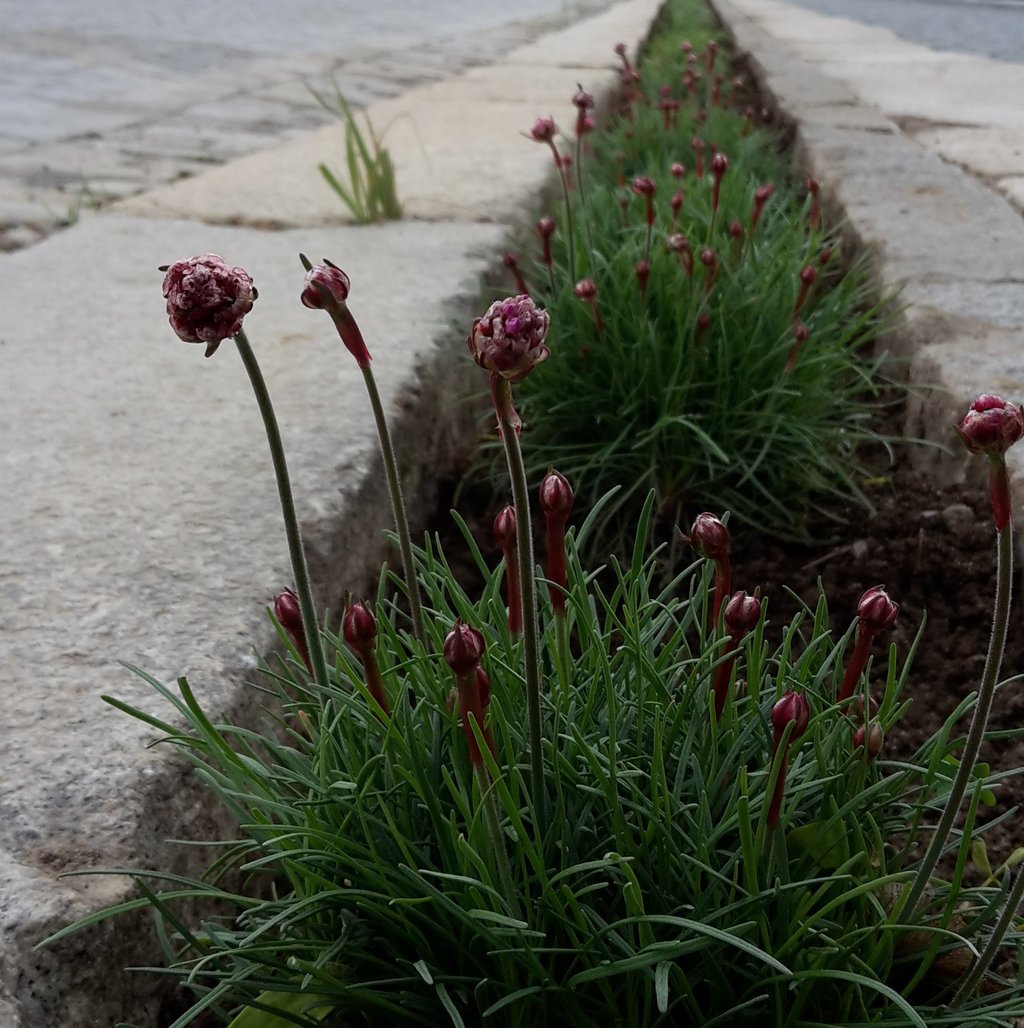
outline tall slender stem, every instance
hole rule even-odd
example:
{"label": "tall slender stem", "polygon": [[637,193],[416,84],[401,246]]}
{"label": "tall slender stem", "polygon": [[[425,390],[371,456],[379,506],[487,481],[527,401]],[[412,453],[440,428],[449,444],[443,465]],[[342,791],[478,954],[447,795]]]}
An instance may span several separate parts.
{"label": "tall slender stem", "polygon": [[367,364],[361,367],[378,433],[385,471],[407,587],[414,635],[425,646],[426,638],[421,599],[412,548],[411,538],[395,455],[386,418],[371,367]]}
{"label": "tall slender stem", "polygon": [[590,224],[590,220],[585,201],[585,186],[583,170],[583,134],[578,134],[576,140],[576,148],[575,171],[577,188],[578,204],[587,245],[588,265],[592,269],[591,258],[594,252],[594,247]]}
{"label": "tall slender stem", "polygon": [[566,218],[565,231],[570,279],[570,286],[576,282],[576,266],[574,236],[572,214],[568,180],[562,160],[557,148],[552,140],[549,144],[559,176],[563,197]]}
{"label": "tall slender stem", "polygon": [[304,635],[312,663],[313,677],[317,684],[324,687],[328,686],[328,673],[309,575],[294,502],[282,439],[267,387],[254,352],[242,328],[233,336],[249,377],[263,420],[277,482],[279,496],[302,619]]}
{"label": "tall slender stem", "polygon": [[540,709],[541,677],[536,585],[527,480],[518,434],[518,426],[513,422],[514,410],[510,382],[500,377],[494,384],[495,407],[510,475],[517,529],[520,586],[523,611],[522,622],[530,747],[531,789],[536,821],[536,838],[542,838],[546,824],[546,798],[544,786],[541,717]]}
{"label": "tall slender stem", "polygon": [[992,631],[975,709],[957,771],[942,815],[910,887],[895,905],[891,918],[894,922],[905,911],[914,911],[940,858],[971,778],[980,750],[992,705],[1007,635],[1013,576],[1013,536],[1012,521],[1008,521],[1005,528],[997,534],[997,578]]}

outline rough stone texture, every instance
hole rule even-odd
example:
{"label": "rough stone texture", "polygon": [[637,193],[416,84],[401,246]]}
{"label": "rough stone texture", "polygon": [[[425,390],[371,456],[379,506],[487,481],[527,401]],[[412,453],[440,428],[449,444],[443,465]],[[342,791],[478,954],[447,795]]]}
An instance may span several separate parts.
{"label": "rough stone texture", "polygon": [[[168,838],[216,838],[228,829],[186,766],[163,747],[145,748],[157,734],[103,706],[101,693],[166,716],[152,688],[117,665],[126,659],[168,683],[186,673],[206,708],[251,724],[259,718],[253,655],[273,644],[264,607],[291,576],[263,429],[242,365],[227,342],[211,361],[173,336],[164,317],[158,265],[209,249],[252,272],[261,296],[245,323],[275,398],[319,602],[337,611],[346,587],[362,588],[379,567],[390,510],[361,377],[324,314],[301,308],[299,250],[339,261],[352,276],[351,308],[363,327],[395,435],[414,522],[421,517],[456,450],[477,436],[473,396],[487,391],[481,375],[464,354],[464,326],[476,312],[479,276],[501,250],[511,222],[532,218],[537,191],[551,180],[550,156],[523,136],[536,116],[568,102],[578,80],[600,94],[617,76],[577,61],[596,38],[585,22],[586,47],[574,49],[572,32],[544,48],[545,62],[495,66],[419,89],[422,139],[406,146],[410,207],[424,216],[467,220],[361,228],[324,223],[343,209],[327,190],[304,208],[322,131],[295,141],[262,164],[252,157],[209,176],[176,207],[139,201],[148,218],[84,210],[77,225],[30,249],[0,257],[5,319],[0,329],[0,433],[17,444],[5,447],[0,512],[8,545],[0,556],[0,585],[7,612],[0,644],[0,756],[0,1024],[5,1028],[103,1028],[119,1019],[154,1025],[160,1000],[150,979],[119,974],[118,968],[159,961],[148,918],[141,914],[99,926],[36,954],[35,943],[78,917],[127,896],[127,881],[112,876],[56,877],[69,869],[121,866],[194,873],[204,854],[168,844]],[[651,0],[629,0],[601,31],[603,48],[645,36],[656,6]],[[184,121],[142,133],[149,153],[195,157]],[[248,102],[252,119],[287,97],[256,96],[277,89],[288,62],[262,69]],[[410,134],[409,103],[397,98],[380,107]]]}
{"label": "rough stone texture", "polygon": [[[293,0],[285,9],[273,0],[257,0],[247,6],[245,19],[224,15],[197,0],[178,0],[171,17],[155,4],[131,18],[97,4],[55,0],[43,5],[15,5],[6,12],[0,50],[0,249],[14,249],[63,226],[65,210],[77,204],[84,187],[92,201],[120,198],[282,142],[310,128],[334,123],[336,116],[316,105],[305,83],[331,95],[335,82],[354,109],[398,94],[416,84],[441,79],[471,65],[498,62],[505,52],[608,7],[611,0],[524,0],[511,6],[496,0],[434,0],[426,19],[416,0],[398,0],[363,7],[355,19],[341,11],[326,21],[310,0]],[[201,40],[186,26],[202,24]]]}
{"label": "rough stone texture", "polygon": [[616,44],[624,42],[631,60],[635,61],[647,30],[638,34],[637,25],[649,26],[662,6],[663,0],[626,0],[613,6],[606,11],[560,32],[550,33],[536,43],[510,51],[504,58],[507,62],[522,64],[542,64],[568,68],[608,69],[621,67],[620,58],[612,51]]}
{"label": "rough stone texture", "polygon": [[374,354],[374,368],[395,428],[414,520],[419,519],[458,442],[473,437],[467,396],[485,387],[451,321],[474,313],[478,276],[502,245],[501,226],[396,224],[270,234],[231,228],[102,217],[4,259],[4,287],[20,299],[20,316],[6,318],[0,337],[6,370],[0,387],[0,434],[19,443],[4,450],[5,482],[0,508],[7,543],[0,561],[5,610],[0,683],[4,706],[0,808],[0,849],[7,851],[0,887],[0,949],[22,955],[0,964],[0,984],[17,998],[23,1027],[109,1024],[129,1016],[151,1024],[152,1009],[134,1010],[95,968],[145,962],[136,936],[120,924],[61,950],[30,954],[32,944],[98,902],[117,899],[125,885],[116,879],[53,879],[60,872],[94,865],[186,868],[198,855],[167,847],[169,836],[218,834],[217,818],[181,764],[162,749],[143,748],[156,734],[104,706],[98,696],[106,691],[152,712],[168,713],[149,687],[117,666],[127,659],[167,682],[186,672],[208,709],[252,716],[252,651],[270,648],[265,605],[292,578],[261,422],[241,363],[227,342],[211,361],[172,334],[163,315],[158,265],[201,250],[215,250],[251,271],[261,296],[245,323],[274,396],[320,603],[337,611],[345,587],[361,588],[382,555],[388,504],[362,378],[324,314],[301,307],[298,250],[332,254],[352,275],[351,306]]}
{"label": "rough stone texture", "polygon": [[995,178],[1024,175],[1024,130],[1016,132],[990,127],[948,128],[916,131],[915,136],[917,141],[940,154],[945,160],[955,163],[980,176]]}
{"label": "rough stone texture", "polygon": [[999,190],[1019,209],[1024,211],[1024,176],[1001,179],[997,184]]}
{"label": "rough stone texture", "polygon": [[[376,131],[381,134],[394,163],[398,193],[407,217],[426,220],[506,221],[516,213],[521,194],[541,191],[551,174],[552,160],[549,149],[524,138],[536,117],[552,113],[570,130],[574,112],[570,100],[580,80],[596,95],[607,97],[616,80],[613,74],[588,68],[519,64],[481,68],[450,80],[423,86],[372,106],[367,113]],[[320,177],[316,166],[323,161],[343,179],[344,130],[336,124],[303,136],[290,144],[254,155],[126,201],[113,208],[119,213],[160,217],[183,217],[250,225],[318,225],[352,220],[346,208]]]}

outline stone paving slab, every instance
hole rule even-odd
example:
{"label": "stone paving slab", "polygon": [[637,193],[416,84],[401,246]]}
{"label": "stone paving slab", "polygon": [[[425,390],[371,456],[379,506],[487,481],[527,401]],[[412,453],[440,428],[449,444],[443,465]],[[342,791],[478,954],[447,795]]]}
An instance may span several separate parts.
{"label": "stone paving slab", "polygon": [[[522,136],[537,115],[568,104],[580,75],[614,81],[615,73],[577,66],[556,46],[547,49],[551,64],[482,68],[459,83],[420,87],[435,111],[421,116],[418,184],[444,221],[362,227],[325,223],[329,200],[317,199],[303,227],[303,209],[283,204],[300,167],[317,182],[312,146],[323,130],[301,136],[261,166],[243,161],[201,176],[204,196],[176,212],[153,202],[141,217],[121,211],[83,212],[77,224],[31,248],[0,256],[5,319],[0,329],[0,434],[18,442],[0,454],[9,487],[0,493],[6,545],[0,557],[0,585],[8,613],[0,643],[0,756],[0,1027],[8,1028],[101,1028],[119,1020],[154,1025],[160,1000],[150,978],[120,974],[120,967],[159,962],[146,916],[97,927],[55,949],[32,952],[36,941],[80,915],[128,895],[128,883],[119,877],[58,877],[62,872],[93,866],[153,867],[194,874],[202,854],[167,843],[173,837],[215,838],[228,830],[189,770],[144,728],[101,704],[101,692],[158,712],[152,689],[117,664],[127,659],[169,683],[184,672],[208,708],[251,724],[259,717],[252,681],[255,657],[273,643],[264,608],[291,577],[266,443],[244,371],[229,342],[210,360],[172,335],[163,312],[158,265],[209,249],[251,270],[261,295],[246,324],[276,400],[319,603],[337,611],[345,588],[362,589],[380,567],[389,508],[361,377],[324,315],[301,307],[299,249],[338,260],[352,276],[351,308],[363,327],[395,434],[414,523],[431,511],[438,480],[478,431],[473,397],[483,397],[487,386],[463,350],[466,326],[479,309],[478,281],[505,244],[511,225],[528,219],[551,176],[550,155]],[[631,0],[613,27],[632,47],[646,34],[655,5]],[[412,123],[407,101],[390,100],[394,132]],[[181,140],[140,133],[166,158]],[[498,122],[505,149],[486,131],[485,120]],[[272,73],[258,87],[274,89]]]}
{"label": "stone paving slab", "polygon": [[[374,104],[365,112],[382,138],[394,163],[398,194],[407,217],[416,219],[506,221],[517,208],[522,190],[538,193],[549,179],[552,163],[549,149],[524,137],[537,116],[553,113],[570,125],[574,112],[570,102],[579,81],[603,99],[618,81],[615,72],[587,67],[514,64],[488,66],[445,81],[419,87],[393,99]],[[265,151],[115,205],[114,212],[151,217],[186,217],[240,224],[322,224],[349,222],[352,216],[319,175],[317,165],[323,161],[345,181],[343,160],[344,134],[340,125],[332,125],[272,150]]]}
{"label": "stone paving slab", "polygon": [[[5,450],[0,512],[6,543],[0,566],[7,615],[2,645],[3,774],[0,778],[0,847],[35,885],[16,880],[0,893],[0,944],[22,952],[95,899],[95,880],[66,879],[52,894],[53,873],[88,866],[159,866],[182,863],[162,840],[188,833],[218,830],[177,759],[143,748],[155,734],[101,704],[104,691],[151,710],[162,707],[148,687],[119,668],[118,660],[132,661],[167,682],[186,672],[208,709],[239,713],[251,707],[252,652],[272,643],[264,607],[292,579],[266,444],[244,369],[228,343],[208,362],[199,347],[179,342],[165,322],[157,265],[209,248],[250,269],[261,295],[246,324],[275,398],[320,603],[337,611],[345,588],[362,588],[384,552],[380,528],[390,520],[362,378],[324,315],[301,307],[299,250],[331,254],[352,276],[351,306],[369,343],[386,408],[391,411],[416,522],[430,509],[434,476],[444,474],[459,439],[476,438],[465,396],[486,386],[464,352],[464,327],[476,309],[477,280],[500,247],[506,230],[498,225],[416,223],[265,233],[244,229],[107,216],[91,220],[3,261],[4,290],[20,299],[21,316],[6,318],[0,336],[5,372],[0,385],[0,435],[20,443]],[[25,1027],[111,1023],[129,1012],[107,981],[53,988],[69,952],[43,952],[29,968],[2,966],[0,981],[20,1000]],[[51,303],[54,284],[74,282],[75,303]],[[94,1020],[69,1019],[69,1008],[95,1002]],[[103,888],[109,901],[124,889],[124,881],[107,879]],[[124,929],[99,933],[109,944]]]}

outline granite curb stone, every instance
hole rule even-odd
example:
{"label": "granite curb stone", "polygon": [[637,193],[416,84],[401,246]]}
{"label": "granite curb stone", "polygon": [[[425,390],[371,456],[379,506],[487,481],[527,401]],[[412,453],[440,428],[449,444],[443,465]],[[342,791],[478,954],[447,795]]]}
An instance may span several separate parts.
{"label": "granite curb stone", "polygon": [[[941,445],[913,449],[914,460],[939,480],[955,480],[978,470],[956,443],[952,426],[978,393],[1002,390],[1013,399],[1024,393],[1024,364],[1019,356],[1024,320],[1024,222],[1011,205],[977,176],[942,159],[939,153],[897,128],[897,116],[916,109],[919,82],[909,103],[902,82],[928,68],[929,104],[937,108],[959,86],[946,73],[964,63],[902,41],[886,29],[873,29],[769,0],[712,0],[715,10],[760,84],[768,91],[779,118],[796,126],[795,166],[819,179],[831,220],[842,223],[850,256],[867,253],[881,290],[901,293],[900,324],[887,340],[887,348],[898,358],[913,392],[904,431]],[[830,40],[853,38],[869,45],[845,48],[846,62],[828,50]],[[874,77],[888,64],[900,65],[901,82]],[[1002,68],[1000,81],[1024,82],[1024,69]],[[999,127],[1003,115],[994,110],[988,124]],[[831,101],[839,89],[850,94],[840,104]],[[884,58],[870,65],[870,57],[885,46]],[[1024,492],[1024,484],[1018,476],[1014,488]],[[849,70],[861,60],[857,75]]]}
{"label": "granite curb stone", "polygon": [[[550,153],[521,136],[537,115],[567,109],[578,80],[606,96],[614,81],[612,44],[645,37],[658,5],[652,0],[629,1],[542,44],[543,59],[488,69],[412,91],[436,116],[444,98],[474,114],[444,122],[446,154],[416,167],[436,220],[367,227],[325,223],[326,209],[341,210],[329,193],[304,209],[283,204],[272,177],[303,166],[316,183],[313,135],[301,135],[260,164],[240,161],[201,178],[195,206],[165,207],[166,195],[81,218],[75,226],[28,249],[0,256],[4,288],[19,301],[1,330],[0,431],[19,442],[2,455],[12,487],[0,495],[8,546],[0,558],[0,579],[8,613],[2,639],[4,710],[0,790],[0,1024],[5,1028],[101,1028],[119,1020],[157,1024],[162,997],[146,976],[123,975],[121,967],[160,962],[148,916],[100,925],[54,948],[33,951],[39,939],[98,907],[131,895],[126,878],[59,875],[99,865],[197,872],[201,855],[168,839],[219,837],[229,828],[183,761],[156,742],[156,732],[105,707],[100,693],[166,715],[151,687],[116,664],[123,658],[170,685],[184,673],[207,708],[250,725],[260,722],[259,695],[252,688],[256,657],[274,644],[265,607],[291,576],[263,431],[245,374],[229,342],[208,362],[199,347],[178,342],[165,323],[158,265],[192,253],[211,250],[251,271],[261,295],[246,324],[277,405],[319,603],[337,611],[345,588],[362,589],[374,578],[386,545],[379,529],[390,523],[388,500],[361,377],[324,315],[300,307],[298,251],[339,260],[352,277],[351,308],[363,326],[403,467],[414,526],[432,511],[437,485],[479,432],[477,403],[486,386],[463,350],[465,325],[478,310],[480,280],[516,226],[531,223],[551,174]],[[495,174],[493,144],[481,125],[486,111],[512,136],[500,153],[516,174]],[[499,98],[518,77],[528,85],[518,102]]]}

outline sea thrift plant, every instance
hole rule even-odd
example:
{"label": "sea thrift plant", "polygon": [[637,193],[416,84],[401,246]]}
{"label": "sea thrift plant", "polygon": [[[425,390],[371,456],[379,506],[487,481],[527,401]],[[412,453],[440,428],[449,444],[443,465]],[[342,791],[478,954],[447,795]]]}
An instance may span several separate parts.
{"label": "sea thrift plant", "polygon": [[[900,690],[910,670],[892,668],[876,709],[865,699],[862,738],[832,693],[842,649],[830,637],[824,596],[812,618],[774,626],[759,595],[738,590],[725,604],[724,635],[703,625],[712,586],[697,564],[655,587],[656,555],[647,552],[657,497],[649,493],[636,526],[632,555],[615,564],[606,587],[580,561],[569,480],[553,470],[539,483],[552,603],[538,606],[529,525],[530,506],[510,390],[536,370],[525,355],[546,349],[547,319],[524,298],[515,296],[474,323],[469,350],[491,376],[512,485],[523,622],[522,637],[505,629],[500,567],[487,567],[466,528],[485,581],[471,593],[452,576],[446,556],[429,540],[414,562],[429,613],[422,641],[400,628],[405,618],[385,571],[376,604],[347,604],[339,637],[318,629],[315,641],[331,653],[325,681],[295,661],[276,663],[261,685],[274,699],[262,731],[205,713],[184,678],[175,691],[148,679],[174,708],[175,724],[112,699],[160,732],[198,766],[202,780],[238,821],[240,837],[225,844],[202,879],[137,870],[142,896],[107,913],[150,906],[159,917],[170,968],[195,1000],[180,1028],[208,1013],[237,1028],[363,1023],[369,1028],[431,1024],[559,1025],[786,1024],[888,1024],[901,1026],[1008,1025],[1024,1011],[1024,987],[990,972],[1001,945],[1024,938],[1011,924],[1021,885],[1017,876],[1002,915],[997,887],[965,885],[962,870],[923,905],[907,891],[921,869],[913,826],[946,789],[941,771],[957,743],[947,724],[912,761],[886,764],[881,733],[899,730]],[[690,528],[693,545],[717,566],[715,599],[725,596],[729,538],[722,520],[705,513]],[[947,950],[978,955],[960,979],[934,984],[927,973]],[[859,605],[858,618],[878,631],[891,621],[892,607],[876,589]],[[720,667],[737,686],[719,708]],[[541,330],[521,347],[524,321]],[[981,790],[995,779],[971,765]],[[904,938],[929,940],[917,949],[895,944]],[[972,804],[964,832],[977,832]],[[580,536],[595,524],[585,511]]]}
{"label": "sea thrift plant", "polygon": [[[882,355],[871,348],[888,315],[862,264],[819,263],[835,245],[825,223],[809,224],[807,190],[778,158],[778,140],[729,100],[727,51],[720,52],[710,74],[704,45],[681,62],[678,47],[649,49],[636,79],[626,63],[620,114],[586,132],[586,159],[576,150],[576,188],[563,216],[545,212],[557,224],[549,243],[526,253],[522,265],[534,300],[551,312],[571,346],[564,361],[548,363],[519,390],[520,405],[533,434],[524,452],[532,477],[557,464],[589,505],[618,490],[603,506],[592,544],[604,551],[629,547],[629,530],[648,489],[655,489],[663,532],[707,507],[730,510],[734,518],[776,535],[806,536],[811,516],[825,506],[838,517],[842,500],[868,505],[861,483],[870,478],[857,446],[875,437],[870,414],[883,386]],[[599,305],[601,346],[593,346],[594,303],[580,304],[577,286],[591,282]],[[497,446],[491,451],[496,485],[505,475]],[[567,109],[577,118],[576,93],[565,97]]]}
{"label": "sea thrift plant", "polygon": [[[869,589],[847,634],[832,634],[826,597],[781,624],[769,609],[784,582],[752,583],[720,518],[700,514],[689,531],[698,555],[716,565],[662,566],[675,547],[651,543],[666,512],[664,488],[644,488],[626,547],[599,563],[583,560],[602,510],[583,501],[576,480],[547,466],[531,477],[524,457],[550,410],[536,408],[521,434],[515,401],[555,364],[577,360],[576,335],[590,317],[572,293],[563,250],[554,257],[568,304],[565,326],[528,295],[502,298],[471,325],[469,355],[487,373],[513,500],[523,633],[507,630],[501,561],[488,562],[465,521],[457,520],[480,577],[473,586],[459,580],[436,538],[413,549],[410,582],[383,568],[375,600],[347,606],[337,633],[314,617],[283,452],[267,389],[240,325],[234,335],[265,419],[293,557],[300,620],[313,668],[276,659],[263,668],[244,724],[204,707],[184,677],[173,688],[142,674],[171,711],[166,719],[113,699],[182,753],[236,829],[209,853],[203,875],[133,869],[140,895],[57,933],[56,940],[109,916],[148,909],[158,921],[160,947],[189,1007],[173,1026],[423,1028],[762,1026],[876,1025],[891,1028],[1010,1027],[1024,1015],[1024,980],[995,959],[1024,945],[1016,919],[1024,876],[972,885],[964,874],[973,844],[985,838],[978,803],[1002,779],[977,762],[1008,624],[1012,517],[1008,502],[995,506],[998,558],[993,639],[979,689],[912,758],[889,762],[879,740],[902,730],[902,689],[914,669],[892,650],[884,685],[845,704],[836,698],[846,638],[891,627],[895,604]],[[779,374],[791,329],[793,268],[807,251],[770,245],[783,211],[769,210],[739,259],[771,259],[782,296],[717,292],[744,275],[727,242],[707,238],[711,189],[708,183],[692,191],[706,218],[689,236],[718,254],[720,269],[710,298],[690,282],[671,249],[655,251],[645,297],[634,272],[646,225],[637,222],[604,273],[593,271],[607,314],[605,336],[591,347],[576,388],[602,386],[608,366],[600,362],[622,313],[675,299],[674,316],[699,347],[674,347],[650,376],[630,374],[631,389],[665,388],[673,370],[719,352],[730,299],[779,321],[770,364]],[[1020,435],[1013,406],[983,396],[958,428],[967,442],[997,464]],[[722,223],[751,204],[740,136],[721,190]],[[529,520],[538,506],[545,519],[546,575],[566,603],[539,602]],[[631,104],[635,142],[663,128],[659,111],[640,100]],[[742,371],[730,360],[702,377],[693,395],[728,386]],[[726,59],[694,32],[693,65],[711,72]],[[422,595],[422,634],[407,631],[413,591]],[[750,433],[752,413],[733,405],[727,412]],[[727,663],[730,686],[718,713],[719,672]],[[960,714],[974,706],[974,719],[961,749]],[[605,225],[617,225],[616,197],[608,189]],[[825,296],[816,294],[801,315],[818,319]],[[708,137],[727,149],[711,107]],[[786,390],[807,384],[802,357]],[[799,212],[788,242],[807,241]],[[324,280],[316,296],[345,305]],[[677,404],[671,417],[692,420],[697,409]],[[601,408],[588,393],[595,430]]]}

